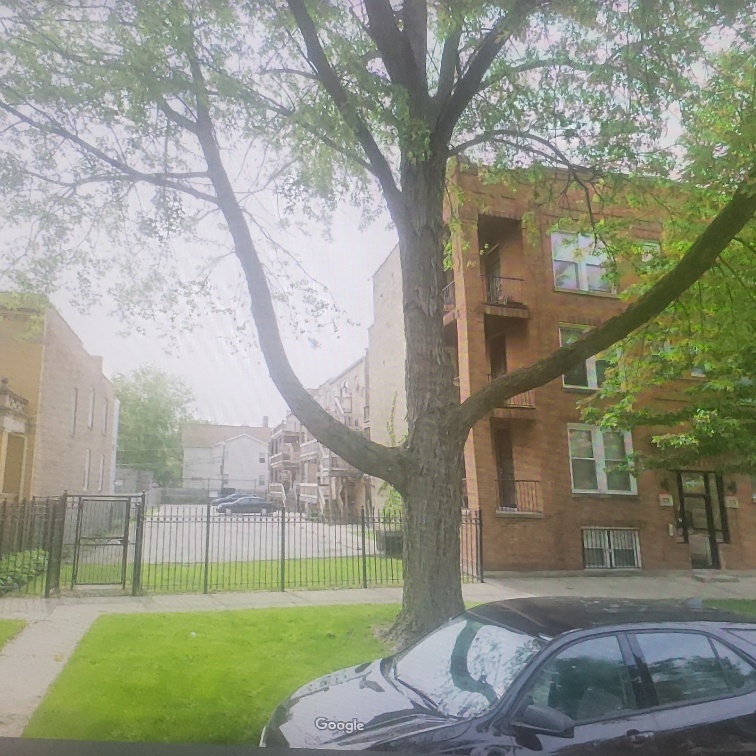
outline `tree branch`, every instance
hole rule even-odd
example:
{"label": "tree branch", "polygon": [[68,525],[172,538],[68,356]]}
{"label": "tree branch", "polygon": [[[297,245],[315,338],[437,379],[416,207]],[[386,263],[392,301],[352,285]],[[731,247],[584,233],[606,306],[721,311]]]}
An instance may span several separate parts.
{"label": "tree branch", "polygon": [[404,33],[398,28],[390,0],[365,0],[365,7],[368,17],[367,31],[377,47],[392,83],[403,87],[413,96],[412,105],[421,104],[423,97],[427,97],[427,84],[422,76],[405,28]]}
{"label": "tree branch", "polygon": [[460,117],[480,87],[480,83],[496,57],[518,27],[539,5],[531,0],[516,0],[511,10],[499,19],[483,39],[476,52],[472,55],[464,75],[458,80],[451,94],[442,106],[431,140],[437,149],[447,144]]}
{"label": "tree branch", "polygon": [[[217,201],[216,197],[189,186],[171,181],[163,173],[146,173],[133,168],[119,159],[114,158],[61,126],[53,122],[43,123],[27,116],[8,104],[0,100],[0,110],[10,113],[24,123],[39,131],[54,134],[75,145],[88,154],[109,165],[122,173],[133,181],[141,181],[182,192],[199,199],[215,204]],[[113,182],[124,177],[113,177]]]}
{"label": "tree branch", "polygon": [[378,146],[366,124],[351,104],[347,94],[334,70],[331,66],[319,39],[315,25],[302,0],[286,0],[304,40],[310,62],[319,75],[321,83],[335,104],[345,122],[361,145],[372,168],[371,172],[375,175],[381,186],[390,211],[396,221],[404,216],[404,200],[401,192],[397,186],[390,165]]}
{"label": "tree branch", "polygon": [[505,399],[543,385],[557,378],[579,363],[620,341],[646,322],[661,313],[701,277],[738,233],[756,214],[756,193],[752,182],[741,185],[729,202],[693,243],[678,265],[664,276],[648,291],[623,311],[570,344],[557,350],[548,357],[531,366],[519,369],[497,379],[467,399],[452,411],[452,422],[456,423],[458,435],[463,438],[474,423],[481,419]]}
{"label": "tree branch", "polygon": [[461,27],[455,27],[446,38],[444,42],[439,70],[439,76],[437,90],[433,98],[435,104],[439,105],[447,101],[452,91],[454,85],[455,75],[459,61],[459,52],[458,48],[461,39],[462,31]]}
{"label": "tree branch", "polygon": [[251,308],[258,334],[261,349],[273,381],[294,414],[320,442],[364,472],[387,480],[397,487],[404,487],[406,476],[406,453],[399,449],[386,447],[371,441],[338,421],[319,405],[299,381],[289,362],[278,330],[276,316],[265,273],[241,208],[225,168],[212,124],[208,98],[200,65],[193,51],[189,51],[190,67],[197,91],[197,135],[208,166],[208,172],[217,194],[219,207],[224,216],[234,243],[236,254],[242,265],[251,302]]}

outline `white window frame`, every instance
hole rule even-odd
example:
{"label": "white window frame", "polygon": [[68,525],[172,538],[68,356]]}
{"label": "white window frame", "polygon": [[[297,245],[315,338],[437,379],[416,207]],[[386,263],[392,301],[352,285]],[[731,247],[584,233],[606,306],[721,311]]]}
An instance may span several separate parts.
{"label": "white window frame", "polygon": [[[570,384],[566,382],[566,376],[562,374],[562,380],[564,388],[572,388],[588,390],[596,390],[602,386],[598,381],[598,375],[596,369],[596,361],[608,361],[601,353],[590,357],[585,360],[588,383],[588,385]],[[563,330],[568,330],[585,332],[590,331],[592,327],[583,325],[560,323],[559,328],[559,336],[560,346],[565,346],[562,333]]]}
{"label": "white window frame", "polygon": [[90,399],[89,404],[88,423],[88,427],[91,429],[94,425],[95,410],[96,394],[95,388],[93,385],[90,389]]}
{"label": "white window frame", "polygon": [[108,427],[108,421],[109,403],[107,398],[103,398],[103,422],[102,431],[103,435],[107,435]]}
{"label": "white window frame", "polygon": [[70,428],[70,435],[75,435],[76,431],[77,420],[78,402],[78,388],[73,388],[72,397],[72,410]]}
{"label": "white window frame", "polygon": [[103,491],[104,480],[105,458],[104,454],[100,454],[99,470],[99,474],[98,491],[101,492]]}
{"label": "white window frame", "polygon": [[[589,287],[588,266],[598,266],[606,271],[607,265],[607,257],[602,245],[596,242],[594,238],[580,234],[560,232],[551,232],[552,262],[552,271],[554,278],[554,285],[557,290],[567,292],[585,292],[609,295],[616,295],[617,291],[614,285],[610,284],[608,289],[598,289]],[[577,266],[577,288],[558,286],[554,261],[571,262]],[[570,243],[566,241],[570,239],[576,240]]]}
{"label": "white window frame", "polygon": [[82,489],[85,493],[89,489],[90,477],[91,453],[91,449],[86,449],[84,457],[84,468],[83,485]]}
{"label": "white window frame", "polygon": [[[567,423],[567,440],[572,492],[580,494],[625,495],[637,495],[637,482],[635,476],[630,472],[630,490],[621,490],[609,489],[607,484],[606,463],[603,433],[616,431],[604,431],[597,426],[577,423]],[[573,460],[569,437],[570,430],[582,430],[591,432],[593,459],[596,467],[597,489],[580,489],[575,486],[572,462]],[[626,454],[629,455],[633,453],[632,436],[631,431],[618,431],[623,434]]]}

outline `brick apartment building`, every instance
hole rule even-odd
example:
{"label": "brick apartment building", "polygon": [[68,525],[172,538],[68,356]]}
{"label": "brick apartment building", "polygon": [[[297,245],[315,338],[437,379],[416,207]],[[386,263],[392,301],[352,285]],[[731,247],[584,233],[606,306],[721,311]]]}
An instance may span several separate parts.
{"label": "brick apartment building", "polygon": [[[472,428],[465,448],[466,504],[482,513],[485,571],[614,569],[756,568],[756,504],[751,482],[746,476],[721,475],[703,460],[695,470],[643,471],[637,478],[611,469],[611,462],[625,458],[632,450],[652,451],[648,436],[641,433],[604,432],[581,421],[577,401],[594,392],[602,380],[605,363],[597,356],[552,383],[507,400]],[[484,184],[472,168],[458,171],[460,231],[453,233],[453,265],[445,293],[447,346],[458,368],[460,400],[486,385],[491,377],[534,363],[585,329],[594,327],[621,311],[625,306],[602,276],[602,258],[587,238],[552,231],[559,218],[574,217],[566,204],[537,208],[526,233],[522,216],[533,211],[530,188]],[[370,331],[370,407],[373,440],[389,443],[387,424],[400,439],[406,429],[403,371],[404,340],[402,323],[400,258],[395,248],[374,277],[375,322]],[[654,244],[662,229],[659,223],[638,221],[632,228],[638,240]],[[668,386],[652,399],[679,402],[679,388]],[[374,482],[374,497],[380,503],[379,482]]]}
{"label": "brick apartment building", "polygon": [[0,420],[0,499],[16,500],[34,496],[60,495],[65,489],[70,493],[113,493],[118,418],[118,404],[112,385],[102,372],[102,358],[89,355],[76,335],[55,309],[42,301],[6,295],[0,306]]}
{"label": "brick apartment building", "polygon": [[[299,494],[300,504],[305,511],[314,511],[338,517],[356,517],[363,508],[369,514],[371,510],[370,491],[370,478],[322,445],[303,426],[303,436],[300,448],[300,473]],[[338,375],[328,380],[312,393],[317,402],[338,420],[354,430],[363,431],[369,424],[367,372],[367,355],[358,360]]]}
{"label": "brick apartment building", "polygon": [[[371,479],[318,442],[290,411],[285,420],[273,429],[270,448],[271,494],[279,501],[286,501],[288,507],[297,508],[302,512],[323,514],[332,517],[356,517],[363,508],[370,514],[371,508]],[[335,418],[354,430],[365,432],[369,425],[367,370],[367,354],[337,375],[310,392],[314,399]]]}

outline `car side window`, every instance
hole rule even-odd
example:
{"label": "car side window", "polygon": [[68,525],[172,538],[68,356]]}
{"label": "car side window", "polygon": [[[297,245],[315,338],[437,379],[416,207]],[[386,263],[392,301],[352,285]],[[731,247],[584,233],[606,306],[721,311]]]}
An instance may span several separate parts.
{"label": "car side window", "polygon": [[731,692],[738,693],[756,688],[756,668],[737,653],[716,640],[711,640],[722,667]]}
{"label": "car side window", "polygon": [[721,664],[708,637],[697,633],[673,632],[650,632],[634,635],[652,679],[659,705],[664,705],[713,698],[729,694],[731,690]]}
{"label": "car side window", "polygon": [[557,653],[536,675],[534,684],[530,691],[530,702],[537,706],[555,708],[578,722],[614,717],[617,713],[633,711],[637,706],[629,671],[626,666],[617,636],[601,636],[576,643]]}

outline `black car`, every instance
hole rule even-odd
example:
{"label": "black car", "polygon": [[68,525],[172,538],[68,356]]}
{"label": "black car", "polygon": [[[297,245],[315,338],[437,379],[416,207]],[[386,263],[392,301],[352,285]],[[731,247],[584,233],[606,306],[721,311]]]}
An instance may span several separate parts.
{"label": "black car", "polygon": [[564,598],[531,598],[487,603],[461,614],[397,655],[333,673],[307,684],[276,709],[262,734],[261,746],[521,756],[538,753],[622,755],[629,754],[756,754],[756,624],[739,615],[686,603]]}
{"label": "black car", "polygon": [[217,511],[227,515],[239,513],[255,513],[264,515],[274,512],[277,508],[274,503],[261,497],[247,495],[228,501],[222,502],[216,507]]}
{"label": "black car", "polygon": [[219,497],[213,500],[211,504],[216,507],[221,504],[234,501],[240,498],[247,496],[251,496],[255,495],[248,492],[234,492]]}

